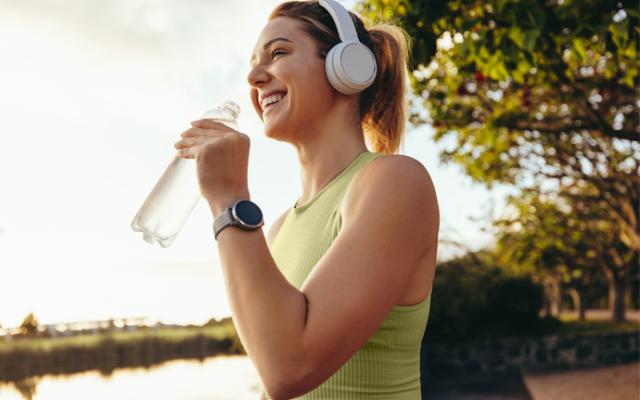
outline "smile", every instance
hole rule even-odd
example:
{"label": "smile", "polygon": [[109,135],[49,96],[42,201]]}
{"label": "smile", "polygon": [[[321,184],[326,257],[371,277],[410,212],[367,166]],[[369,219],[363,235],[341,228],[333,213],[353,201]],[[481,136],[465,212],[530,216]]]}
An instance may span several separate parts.
{"label": "smile", "polygon": [[282,101],[286,96],[286,93],[281,99],[273,103],[268,104],[264,109],[263,115],[268,114],[266,113],[270,111],[273,109],[278,107]]}

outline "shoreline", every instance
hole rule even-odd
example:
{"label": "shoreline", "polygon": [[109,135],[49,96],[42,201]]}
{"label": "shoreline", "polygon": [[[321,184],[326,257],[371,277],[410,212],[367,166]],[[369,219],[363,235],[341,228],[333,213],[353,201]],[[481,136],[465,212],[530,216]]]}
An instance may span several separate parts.
{"label": "shoreline", "polygon": [[112,331],[55,338],[39,337],[26,337],[0,343],[0,382],[10,382],[32,377],[49,374],[56,375],[96,370],[108,375],[117,368],[150,367],[170,360],[183,359],[202,359],[217,355],[246,355],[231,323],[214,326],[174,328],[144,328],[131,332]]}

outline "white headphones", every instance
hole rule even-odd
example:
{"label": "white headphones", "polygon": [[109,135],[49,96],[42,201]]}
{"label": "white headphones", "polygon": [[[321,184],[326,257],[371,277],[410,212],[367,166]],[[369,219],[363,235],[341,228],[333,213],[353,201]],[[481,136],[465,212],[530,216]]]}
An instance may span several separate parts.
{"label": "white headphones", "polygon": [[338,92],[349,95],[363,91],[373,83],[376,75],[377,69],[375,57],[368,47],[359,41],[355,26],[347,10],[340,4],[334,0],[320,0],[319,4],[327,10],[335,22],[341,42],[330,49],[326,57],[325,64],[326,74],[330,83]]}

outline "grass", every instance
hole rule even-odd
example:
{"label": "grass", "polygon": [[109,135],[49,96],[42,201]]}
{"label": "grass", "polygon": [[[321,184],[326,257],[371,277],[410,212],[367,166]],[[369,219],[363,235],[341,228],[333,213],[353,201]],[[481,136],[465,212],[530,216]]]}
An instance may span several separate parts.
{"label": "grass", "polygon": [[14,381],[37,375],[46,374],[72,373],[95,369],[109,372],[117,368],[128,367],[148,366],[174,359],[204,358],[218,354],[240,354],[244,353],[231,320],[219,324],[206,326],[142,328],[129,331],[106,331],[62,337],[37,337],[29,336],[17,337],[10,341],[0,339],[0,381]]}
{"label": "grass", "polygon": [[17,339],[10,341],[0,340],[0,353],[21,350],[37,353],[45,353],[72,347],[90,348],[99,346],[104,340],[112,340],[117,343],[137,342],[152,339],[158,339],[168,342],[180,342],[201,335],[219,340],[236,337],[236,331],[231,323],[213,326],[174,328],[141,328],[135,331],[121,331],[105,332],[94,334],[84,334],[72,336],[52,338],[42,337],[34,337]]}

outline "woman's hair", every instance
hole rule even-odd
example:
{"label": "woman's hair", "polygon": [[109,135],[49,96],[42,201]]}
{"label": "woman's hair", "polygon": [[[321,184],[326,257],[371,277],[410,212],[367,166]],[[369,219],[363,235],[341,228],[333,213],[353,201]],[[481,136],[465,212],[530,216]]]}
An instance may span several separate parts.
{"label": "woman's hair", "polygon": [[[377,67],[377,75],[372,85],[360,93],[359,106],[359,118],[365,135],[368,139],[374,151],[389,154],[398,153],[405,127],[406,109],[405,97],[411,39],[404,29],[388,24],[380,24],[367,29],[364,25],[370,26],[371,22],[364,17],[364,21],[354,13],[349,12],[354,23],[359,40],[371,50],[376,57]],[[269,17],[269,21],[277,17],[287,17],[300,21],[303,31],[314,40],[318,48],[318,56],[324,59],[331,48],[340,42],[335,23],[326,9],[321,6],[317,0],[309,1],[288,1],[278,5]]]}

